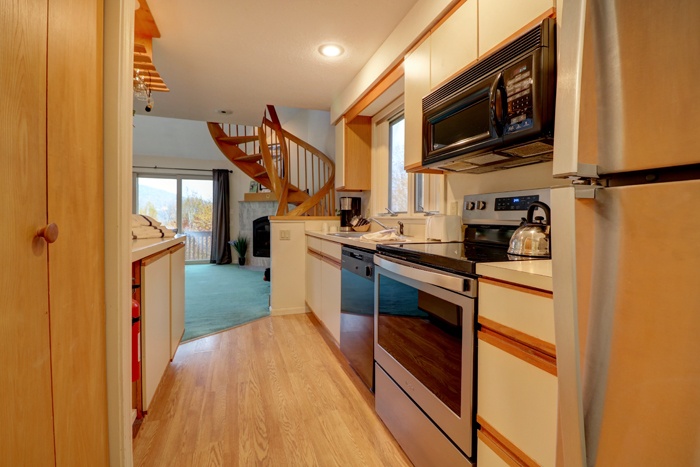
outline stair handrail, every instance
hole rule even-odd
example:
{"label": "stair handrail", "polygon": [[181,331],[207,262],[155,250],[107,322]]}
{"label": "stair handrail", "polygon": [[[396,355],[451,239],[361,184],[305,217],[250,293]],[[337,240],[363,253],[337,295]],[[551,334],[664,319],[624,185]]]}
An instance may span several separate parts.
{"label": "stair handrail", "polygon": [[[330,169],[330,174],[325,184],[316,191],[316,193],[292,210],[288,212],[288,216],[301,215],[311,209],[333,189],[335,185],[335,167],[334,163],[330,158],[317,148],[294,135],[286,130],[282,129],[282,132],[285,138],[293,142],[299,146],[305,149],[323,161]],[[333,210],[332,207],[328,209]]]}

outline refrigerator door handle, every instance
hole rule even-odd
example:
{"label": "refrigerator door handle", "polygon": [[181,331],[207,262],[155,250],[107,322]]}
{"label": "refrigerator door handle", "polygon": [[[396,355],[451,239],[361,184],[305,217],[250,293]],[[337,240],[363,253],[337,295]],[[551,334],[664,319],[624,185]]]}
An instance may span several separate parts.
{"label": "refrigerator door handle", "polygon": [[554,146],[553,176],[558,177],[581,176],[580,171],[578,152],[581,84],[586,10],[586,0],[557,0],[557,35],[558,39],[557,58],[557,79],[555,120],[556,136]]}

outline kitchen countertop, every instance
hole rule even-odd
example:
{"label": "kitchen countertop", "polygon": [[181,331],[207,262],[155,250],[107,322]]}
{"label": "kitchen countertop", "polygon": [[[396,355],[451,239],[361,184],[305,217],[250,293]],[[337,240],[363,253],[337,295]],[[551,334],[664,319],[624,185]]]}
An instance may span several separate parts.
{"label": "kitchen countertop", "polygon": [[132,240],[132,262],[139,260],[181,243],[185,242],[186,235],[182,234],[178,234],[173,238],[163,238],[141,239]]}
{"label": "kitchen countertop", "polygon": [[[319,231],[314,231],[308,230],[304,233],[308,235],[320,238],[329,241],[371,250],[376,250],[376,246],[378,242],[366,241],[360,240],[360,238],[342,237]],[[420,237],[406,237],[406,242],[379,242],[383,244],[402,243],[421,243],[425,242],[425,239]]]}
{"label": "kitchen countertop", "polygon": [[487,263],[477,264],[476,273],[485,277],[548,291],[552,292],[552,264],[551,260],[527,260],[523,261],[518,261]]}

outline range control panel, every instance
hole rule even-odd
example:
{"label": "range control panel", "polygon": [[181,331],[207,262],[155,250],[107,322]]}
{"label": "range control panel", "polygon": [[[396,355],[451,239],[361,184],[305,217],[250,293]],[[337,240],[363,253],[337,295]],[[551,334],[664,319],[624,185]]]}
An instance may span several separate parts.
{"label": "range control panel", "polygon": [[541,189],[471,195],[465,195],[462,210],[462,224],[473,224],[518,225],[530,206],[535,201],[540,201],[550,205],[550,188]]}

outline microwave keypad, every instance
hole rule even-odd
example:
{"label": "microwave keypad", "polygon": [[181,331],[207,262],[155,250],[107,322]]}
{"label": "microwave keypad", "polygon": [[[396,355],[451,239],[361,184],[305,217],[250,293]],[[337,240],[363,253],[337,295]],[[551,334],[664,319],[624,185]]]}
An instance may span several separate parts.
{"label": "microwave keypad", "polygon": [[507,115],[504,133],[513,133],[533,127],[533,101],[532,103],[533,81],[530,59],[526,59],[510,67],[504,74],[505,85],[507,98]]}

